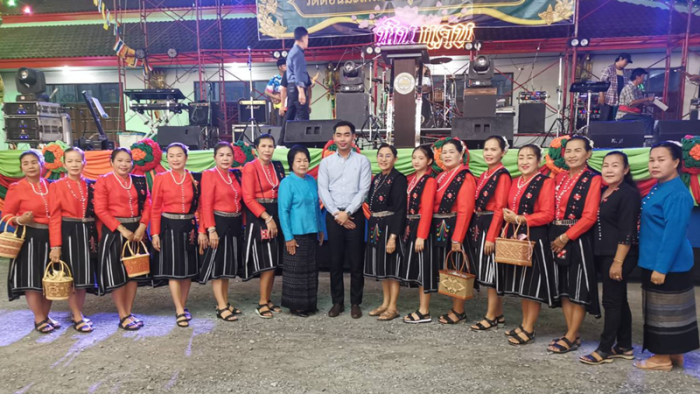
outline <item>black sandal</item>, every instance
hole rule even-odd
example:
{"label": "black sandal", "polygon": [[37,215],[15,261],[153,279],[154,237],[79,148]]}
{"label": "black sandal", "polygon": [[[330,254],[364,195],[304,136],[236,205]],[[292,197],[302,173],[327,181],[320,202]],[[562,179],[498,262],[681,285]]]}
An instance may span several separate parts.
{"label": "black sandal", "polygon": [[634,358],[633,348],[628,349],[624,349],[618,345],[612,348],[612,353],[607,356],[612,359],[616,359],[633,360]]}
{"label": "black sandal", "polygon": [[[416,310],[416,311],[404,317],[404,322],[410,324],[416,324],[431,323],[432,321],[432,317],[431,317],[429,312],[424,315],[418,310]],[[413,317],[417,315],[417,319]]]}
{"label": "black sandal", "polygon": [[[534,330],[531,332],[526,331],[521,327],[521,331],[514,335],[509,337],[508,343],[513,346],[522,346],[527,345],[533,343],[536,336]],[[527,339],[523,339],[519,334],[524,334]],[[515,340],[516,342],[511,341]]]}
{"label": "black sandal", "polygon": [[192,320],[192,316],[187,308],[184,308],[184,314],[186,317],[188,322]]}
{"label": "black sandal", "polygon": [[[562,337],[552,339],[549,344],[549,346],[552,346],[566,336],[562,336]],[[579,348],[582,344],[581,337],[579,336],[580,337],[576,337],[575,344],[579,346]]]}
{"label": "black sandal", "polygon": [[181,314],[176,314],[176,324],[178,327],[185,328],[189,327],[189,321],[188,321],[185,313]]}
{"label": "black sandal", "polygon": [[130,314],[129,317],[131,317],[133,322],[137,324],[140,327],[142,327],[146,324],[136,316],[134,314]]}
{"label": "black sandal", "polygon": [[463,322],[465,322],[467,318],[466,311],[460,314],[453,310],[455,309],[451,309],[450,312],[451,312],[457,317],[456,321],[451,318],[450,319],[449,313],[439,316],[447,322],[440,321],[441,324],[445,324],[450,325],[457,324]]}
{"label": "black sandal", "polygon": [[136,321],[132,321],[125,326],[123,325],[126,320],[132,318],[132,315],[128,315],[120,320],[118,327],[126,331],[136,331],[140,329],[141,328]]}
{"label": "black sandal", "polygon": [[242,310],[239,309],[234,307],[229,303],[228,302],[227,307],[234,315],[239,315],[243,313]]}
{"label": "black sandal", "polygon": [[[547,350],[551,353],[556,354],[564,354],[573,351],[577,350],[580,346],[575,340],[574,344],[565,337],[562,337],[555,343],[549,346]],[[566,346],[564,346],[559,342],[563,342]],[[553,347],[555,350],[550,349],[549,347]]]}
{"label": "black sandal", "polygon": [[93,327],[91,322],[87,319],[84,318],[79,321],[75,321],[71,320],[72,325],[75,330],[81,333],[90,333],[93,331]]}
{"label": "black sandal", "polygon": [[[598,365],[606,363],[612,363],[613,360],[608,353],[598,350],[597,350],[590,354],[580,357],[579,360],[581,362],[588,365]],[[599,359],[593,355],[598,355]]]}
{"label": "black sandal", "polygon": [[[229,322],[237,321],[238,319],[236,315],[227,308],[221,309],[216,309],[217,314],[217,318]],[[228,315],[224,317],[223,314],[225,312],[229,312],[229,314]]]}
{"label": "black sandal", "polygon": [[[520,325],[514,329],[506,331],[505,334],[505,336],[511,337],[513,336],[517,336],[519,333],[520,332],[524,331],[524,329],[522,325]],[[521,331],[518,331],[519,330]]]}
{"label": "black sandal", "polygon": [[[268,305],[266,304],[258,304],[257,309],[256,307],[256,312],[258,316],[264,319],[269,319],[273,318],[273,314]],[[263,308],[267,308],[266,310],[262,310]]]}
{"label": "black sandal", "polygon": [[38,323],[34,323],[35,329],[38,332],[42,334],[48,334],[52,332],[56,329],[50,322],[50,318],[46,318],[46,319]]}
{"label": "black sandal", "polygon": [[[269,310],[275,313],[279,313],[282,312],[282,308],[279,306],[274,304],[272,301],[268,300],[268,304],[267,302],[268,308]],[[269,305],[272,304],[272,306]]]}
{"label": "black sandal", "polygon": [[[505,324],[505,320],[503,315],[497,317],[493,320],[487,318],[486,316],[480,321],[470,327],[471,331],[487,331],[495,328],[497,329],[501,327]],[[481,321],[487,321],[488,326],[483,325]]]}

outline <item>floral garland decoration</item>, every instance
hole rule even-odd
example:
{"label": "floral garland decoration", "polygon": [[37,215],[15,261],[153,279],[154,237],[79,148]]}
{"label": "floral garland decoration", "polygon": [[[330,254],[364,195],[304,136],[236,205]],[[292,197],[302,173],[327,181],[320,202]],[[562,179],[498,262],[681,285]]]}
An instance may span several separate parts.
{"label": "floral garland decoration", "polygon": [[131,145],[130,147],[134,164],[134,168],[145,173],[154,169],[160,164],[162,157],[162,151],[159,145],[151,139],[143,139]]}
{"label": "floral garland decoration", "polygon": [[[338,149],[337,145],[333,140],[329,140],[325,145],[322,151],[322,159],[327,157],[331,155],[337,151]],[[352,147],[356,153],[361,153],[361,151],[354,141],[353,140]]]}
{"label": "floral garland decoration", "polygon": [[550,147],[545,155],[546,166],[553,172],[554,176],[564,170],[569,170],[568,166],[565,161],[564,156],[565,149],[567,141],[572,137],[568,135],[563,136],[555,139],[550,143]]}
{"label": "floral garland decoration", "polygon": [[240,140],[232,144],[233,156],[233,160],[231,168],[234,169],[242,167],[247,163],[255,159],[256,157],[256,153],[251,145]]}
{"label": "floral garland decoration", "polygon": [[56,141],[48,144],[43,148],[42,153],[44,157],[45,163],[45,168],[55,173],[63,173],[67,172],[64,166],[63,159],[65,150],[69,147],[67,144],[62,141]]}
{"label": "floral garland decoration", "polygon": [[463,156],[463,163],[468,169],[470,157],[470,153],[464,142],[455,137],[444,137],[435,142],[431,147],[433,151],[435,158],[432,167],[435,172],[439,173],[445,170],[444,164],[441,158],[441,152],[443,147],[445,143],[453,139],[461,142],[465,153]]}
{"label": "floral garland decoration", "polygon": [[694,175],[700,174],[700,136],[694,136],[688,135],[681,140],[683,153],[682,168],[683,172]]}

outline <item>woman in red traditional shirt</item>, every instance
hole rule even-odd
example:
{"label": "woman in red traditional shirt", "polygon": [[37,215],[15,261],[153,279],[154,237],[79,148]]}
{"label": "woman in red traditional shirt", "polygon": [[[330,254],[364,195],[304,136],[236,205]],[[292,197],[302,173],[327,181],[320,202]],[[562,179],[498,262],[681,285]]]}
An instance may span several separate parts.
{"label": "woman in red traditional shirt", "polygon": [[565,143],[565,160],[570,170],[559,173],[555,180],[555,219],[550,229],[550,239],[555,261],[558,265],[558,290],[568,329],[564,336],[551,342],[548,350],[553,353],[562,354],[578,349],[580,345],[579,330],[585,317],[586,311],[597,317],[601,316],[598,294],[596,271],[594,261],[594,247],[591,229],[596,224],[601,192],[601,177],[586,166],[592,154],[592,147],[589,139],[582,136],[574,136]]}
{"label": "woman in red traditional shirt", "polygon": [[508,197],[508,208],[504,208],[504,218],[510,227],[508,236],[512,236],[515,229],[519,227],[518,238],[522,239],[529,233],[531,242],[535,242],[532,257],[532,266],[526,267],[511,265],[504,265],[503,279],[499,280],[497,291],[501,294],[512,295],[521,298],[522,310],[522,322],[519,327],[506,332],[510,344],[515,346],[529,344],[535,339],[534,327],[543,304],[553,308],[558,297],[555,279],[555,267],[548,236],[549,225],[554,218],[554,181],[539,173],[541,151],[538,146],[530,144],[521,147],[518,153],[518,166],[521,176],[513,181]]}
{"label": "woman in red traditional shirt", "polygon": [[130,174],[133,164],[131,152],[128,148],[119,147],[112,151],[110,158],[113,171],[98,178],[95,185],[95,213],[102,224],[101,237],[98,249],[97,280],[98,294],[103,295],[110,292],[120,317],[119,328],[131,331],[140,329],[145,324],[132,313],[132,309],[137,290],[138,282],[150,282],[150,278],[146,275],[136,278],[129,277],[121,260],[124,242],[145,242],[148,247],[148,238],[146,232],[151,212],[151,202],[145,177]]}
{"label": "woman in red traditional shirt", "polygon": [[60,324],[49,317],[52,302],[43,295],[42,279],[49,255],[49,236],[48,223],[50,214],[49,203],[51,198],[48,182],[42,178],[44,162],[43,157],[40,152],[33,150],[27,150],[20,155],[20,167],[26,178],[10,185],[2,212],[3,218],[9,217],[10,224],[14,226],[23,226],[18,231],[22,233],[26,232],[25,239],[17,257],[11,261],[8,273],[8,292],[9,300],[13,301],[24,295],[30,308],[34,314],[35,330],[45,335],[60,327]]}
{"label": "woman in red traditional shirt", "polygon": [[200,201],[201,223],[200,229],[206,229],[209,237],[209,246],[204,255],[199,273],[199,282],[204,284],[211,279],[214,295],[217,303],[216,310],[218,318],[227,321],[234,321],[238,320],[236,315],[242,313],[239,309],[232,307],[228,300],[229,279],[238,276],[238,266],[241,262],[242,234],[242,206],[241,171],[231,169],[234,156],[231,144],[224,142],[219,142],[214,149],[214,156],[216,167],[202,173],[202,189]]}
{"label": "woman in red traditional shirt", "polygon": [[248,280],[260,274],[260,297],[256,311],[260,317],[268,319],[273,317],[273,313],[281,312],[281,308],[270,301],[274,281],[275,269],[281,264],[285,243],[282,233],[279,229],[278,216],[278,193],[280,181],[284,178],[284,168],[281,162],[272,160],[275,147],[274,138],[269,134],[263,134],[254,141],[258,158],[246,164],[243,169],[242,185],[243,189],[243,198],[247,208],[246,213],[245,254],[242,276],[244,280]]}
{"label": "woman in red traditional shirt", "polygon": [[[473,176],[463,162],[465,148],[459,139],[454,138],[445,142],[442,148],[441,157],[445,169],[437,178],[437,190],[434,202],[433,218],[431,223],[432,233],[432,257],[440,267],[444,266],[447,255],[450,251],[454,252],[454,262],[459,267],[462,263],[462,257],[461,252],[465,251],[464,245],[466,232],[474,211],[476,183]],[[452,299],[453,307],[448,313],[441,315],[439,321],[443,324],[455,324],[465,321],[467,317],[464,308],[464,301],[454,298]],[[469,268],[472,273],[473,268]]]}
{"label": "woman in red traditional shirt", "polygon": [[401,282],[419,286],[419,308],[414,312],[404,317],[404,322],[412,324],[429,323],[433,321],[430,315],[430,303],[431,293],[437,292],[440,264],[431,258],[432,250],[430,231],[436,187],[436,181],[432,175],[430,168],[434,160],[434,155],[429,146],[423,145],[414,149],[412,156],[412,163],[415,173],[408,177],[407,202],[407,223],[405,231],[400,240],[402,253],[399,258],[399,269]]}
{"label": "woman in red traditional shirt", "polygon": [[485,140],[483,152],[484,159],[488,167],[486,171],[482,173],[478,181],[475,196],[475,209],[469,229],[469,257],[476,267],[476,282],[480,285],[488,288],[488,306],[486,314],[482,320],[471,326],[472,331],[485,331],[504,325],[502,293],[497,292],[498,283],[503,280],[503,265],[495,263],[495,240],[501,231],[503,223],[503,210],[507,205],[507,199],[511,184],[511,177],[509,171],[502,165],[502,160],[506,153],[508,148],[507,140],[501,136],[491,136]]}
{"label": "woman in red traditional shirt", "polygon": [[188,156],[188,148],[182,143],[172,143],[166,149],[166,157],[170,170],[155,176],[152,190],[151,229],[154,249],[159,252],[152,274],[155,280],[168,280],[170,291],[176,310],[176,323],[178,327],[189,327],[189,321],[193,318],[186,307],[192,281],[197,279],[199,271],[199,258],[197,243],[204,249],[207,245],[208,239],[205,234],[198,232],[195,215],[198,207],[201,174],[193,174],[185,169]]}
{"label": "woman in red traditional shirt", "polygon": [[93,331],[92,322],[83,316],[82,312],[86,293],[97,294],[96,271],[97,245],[98,241],[94,205],[94,182],[83,178],[83,170],[85,166],[85,159],[84,152],[78,148],[67,148],[63,154],[64,165],[69,175],[51,184],[50,189],[51,198],[49,204],[50,213],[49,226],[51,248],[50,257],[51,262],[65,261],[70,268],[74,281],[73,285],[75,289],[68,301],[72,314],[71,321],[75,330],[84,333],[89,333]]}

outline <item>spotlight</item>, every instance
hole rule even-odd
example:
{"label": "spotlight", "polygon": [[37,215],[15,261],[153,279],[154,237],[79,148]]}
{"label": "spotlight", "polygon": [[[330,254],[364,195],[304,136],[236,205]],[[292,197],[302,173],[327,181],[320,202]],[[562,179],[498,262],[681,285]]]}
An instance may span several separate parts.
{"label": "spotlight", "polygon": [[585,47],[589,45],[589,39],[586,38],[582,38],[580,41],[580,43],[581,47]]}
{"label": "spotlight", "polygon": [[26,15],[32,15],[33,12],[31,6],[27,5],[23,8],[23,13]]}
{"label": "spotlight", "polygon": [[364,78],[363,67],[351,61],[346,61],[341,69],[340,82],[342,92],[364,92]]}
{"label": "spotlight", "polygon": [[469,64],[469,86],[472,87],[491,86],[491,80],[492,80],[494,71],[489,58],[485,56],[481,55],[476,57],[476,59]]}
{"label": "spotlight", "polygon": [[21,67],[17,72],[15,79],[17,91],[25,98],[16,100],[18,101],[28,101],[37,100],[37,95],[47,96],[45,92],[46,88],[45,76],[43,72],[25,67]]}
{"label": "spotlight", "polygon": [[366,46],[365,51],[368,55],[372,55],[374,52],[374,48],[370,46],[371,47],[367,47]]}
{"label": "spotlight", "polygon": [[273,57],[276,59],[280,58],[281,56],[281,55],[280,51],[274,51],[273,53]]}
{"label": "spotlight", "polygon": [[375,54],[379,55],[380,53],[381,55],[381,47],[376,47],[375,50]]}
{"label": "spotlight", "polygon": [[8,0],[7,4],[9,7],[13,7],[17,5],[15,0]]}
{"label": "spotlight", "polygon": [[281,52],[281,56],[285,58],[288,56],[288,51],[285,50]]}
{"label": "spotlight", "polygon": [[476,51],[480,51],[483,45],[482,41],[475,41],[474,44],[474,48]]}
{"label": "spotlight", "polygon": [[465,50],[470,51],[474,49],[474,44],[471,42],[467,42],[465,45]]}

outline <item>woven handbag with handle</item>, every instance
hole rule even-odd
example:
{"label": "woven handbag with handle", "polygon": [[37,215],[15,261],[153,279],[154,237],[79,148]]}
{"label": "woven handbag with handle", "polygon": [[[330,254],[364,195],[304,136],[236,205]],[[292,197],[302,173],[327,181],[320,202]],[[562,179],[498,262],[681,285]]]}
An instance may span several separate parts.
{"label": "woven handbag with handle", "polygon": [[[7,231],[11,218],[12,215],[7,215],[0,219],[0,228],[3,222],[5,223],[5,230],[0,235],[0,257],[3,257],[11,259],[15,259],[19,253],[23,245],[27,227],[23,226],[23,231],[21,237],[18,234],[19,225],[16,227],[14,232]],[[10,219],[4,220],[9,217]]]}
{"label": "woven handbag with handle", "polygon": [[[149,274],[150,272],[150,255],[147,251],[146,245],[141,240],[140,244],[144,251],[140,252],[138,244],[137,244],[135,253],[131,245],[131,242],[125,240],[122,250],[122,256],[121,260],[125,267],[128,277],[131,278]],[[129,256],[126,255],[127,247],[129,251]]]}
{"label": "woven handbag with handle", "polygon": [[[74,281],[68,265],[62,261],[57,262],[49,262],[46,267],[42,281],[44,293],[46,298],[53,301],[67,300],[73,292],[73,285]],[[56,270],[54,267],[55,264],[59,264],[60,270]]]}
{"label": "woven handbag with handle", "polygon": [[530,241],[530,235],[529,226],[527,226],[526,238],[522,240],[516,238],[520,225],[517,226],[511,238],[507,238],[507,232],[510,224],[506,224],[500,237],[495,240],[495,260],[497,263],[528,267],[532,267],[532,258],[535,242]]}
{"label": "woven handbag with handle", "polygon": [[454,261],[453,251],[450,251],[445,258],[445,269],[439,271],[439,283],[438,292],[449,297],[465,300],[474,298],[474,283],[476,276],[470,273],[467,254],[461,249],[462,259],[461,267],[457,267]]}

